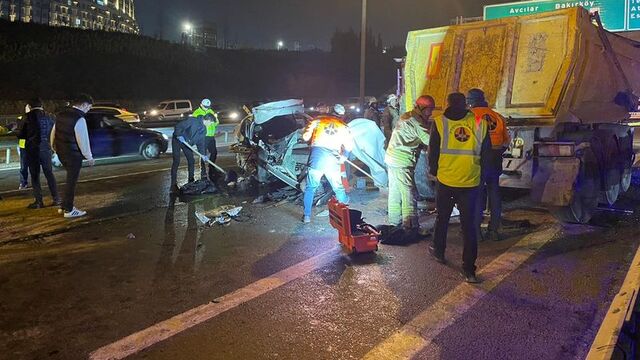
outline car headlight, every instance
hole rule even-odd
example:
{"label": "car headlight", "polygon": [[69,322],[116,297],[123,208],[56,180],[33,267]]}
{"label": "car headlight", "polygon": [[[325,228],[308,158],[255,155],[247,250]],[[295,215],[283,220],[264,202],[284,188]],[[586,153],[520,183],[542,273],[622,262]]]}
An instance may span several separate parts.
{"label": "car headlight", "polygon": [[169,139],[167,135],[165,134],[161,134],[163,138],[163,139],[168,140]]}
{"label": "car headlight", "polygon": [[311,111],[315,111],[315,108],[314,107],[310,107],[309,110]]}
{"label": "car headlight", "polygon": [[356,108],[356,106],[355,105],[351,105],[350,108],[351,110],[355,110]]}
{"label": "car headlight", "polygon": [[152,110],[151,112],[150,110],[150,115],[152,116],[156,116],[158,113],[158,111],[156,110]]}
{"label": "car headlight", "polygon": [[229,117],[234,120],[238,118],[239,116],[240,115],[236,112],[231,112],[233,113],[230,113]]}

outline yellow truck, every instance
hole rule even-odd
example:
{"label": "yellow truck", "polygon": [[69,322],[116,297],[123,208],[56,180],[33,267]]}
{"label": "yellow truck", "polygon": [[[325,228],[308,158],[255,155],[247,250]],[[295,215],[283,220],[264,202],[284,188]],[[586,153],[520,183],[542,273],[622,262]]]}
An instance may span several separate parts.
{"label": "yellow truck", "polygon": [[507,124],[512,136],[512,142],[503,159],[504,174],[501,178],[501,187],[530,188],[532,199],[548,207],[561,221],[583,223],[588,222],[599,203],[612,205],[630,185],[633,160],[633,128],[628,125],[630,111],[637,111],[638,101],[636,94],[640,94],[640,43],[606,31],[600,26],[598,14],[589,14],[584,8],[572,8],[534,15],[468,23],[464,24],[410,32],[406,43],[407,53],[403,75],[403,104],[409,110],[418,96],[428,94],[435,98],[437,106],[436,117],[444,110],[447,95],[452,92],[465,92],[472,88],[483,89],[490,106],[507,118]]}

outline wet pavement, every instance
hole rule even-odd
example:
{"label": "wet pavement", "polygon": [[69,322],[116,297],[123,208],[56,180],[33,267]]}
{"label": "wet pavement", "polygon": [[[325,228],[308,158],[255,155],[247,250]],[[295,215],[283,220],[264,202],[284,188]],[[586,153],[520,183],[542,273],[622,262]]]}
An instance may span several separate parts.
{"label": "wet pavement", "polygon": [[[617,291],[640,240],[637,218],[631,217],[619,221],[603,220],[608,226],[560,226],[549,214],[516,197],[508,204],[507,217],[512,220],[530,220],[532,227],[511,231],[505,241],[481,243],[478,265],[485,282],[476,286],[464,284],[458,272],[462,252],[459,225],[450,226],[446,267],[427,257],[428,240],[404,246],[382,246],[376,254],[353,257],[342,253],[327,217],[314,216],[311,225],[300,224],[301,206],[294,204],[252,204],[255,194],[231,192],[182,202],[168,197],[169,158],[152,161],[137,161],[84,168],[76,202],[90,213],[86,219],[68,221],[58,216],[53,208],[38,210],[23,209],[31,200],[29,192],[14,192],[15,172],[0,172],[0,227],[0,349],[0,359],[53,359],[118,358],[123,354],[145,359],[349,359],[353,358],[496,359],[560,359],[584,357],[613,294]],[[352,208],[363,210],[367,221],[376,225],[384,222],[385,195],[375,191],[354,190]],[[239,218],[224,226],[203,227],[194,215],[223,205],[244,206]],[[428,227],[433,223],[433,216],[423,216],[422,223]],[[224,166],[233,163],[229,155],[220,161]],[[181,169],[181,179],[186,178],[186,169]]]}

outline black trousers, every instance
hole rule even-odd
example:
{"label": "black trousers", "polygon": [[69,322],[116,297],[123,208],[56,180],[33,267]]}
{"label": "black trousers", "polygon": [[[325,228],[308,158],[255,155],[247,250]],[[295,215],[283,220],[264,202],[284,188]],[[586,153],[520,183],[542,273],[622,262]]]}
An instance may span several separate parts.
{"label": "black trousers", "polygon": [[28,184],[28,168],[27,153],[25,149],[21,148],[18,149],[18,150],[20,158],[20,168],[19,172],[20,176],[20,185],[26,187]]}
{"label": "black trousers", "polygon": [[476,227],[477,206],[479,190],[479,187],[467,188],[457,188],[438,183],[436,195],[436,205],[438,213],[435,225],[434,236],[434,246],[436,254],[443,256],[446,248],[446,241],[449,221],[454,205],[457,204],[460,212],[460,219],[463,235],[464,246],[463,253],[463,269],[467,272],[475,274],[478,242]]}
{"label": "black trousers", "polygon": [[190,182],[194,181],[195,162],[194,157],[193,151],[184,144],[177,140],[178,139],[172,138],[172,150],[173,160],[171,170],[171,186],[177,185],[177,172],[180,164],[181,158],[181,152],[184,153],[187,160],[188,168],[188,181]]}
{"label": "black trousers", "polygon": [[38,150],[27,152],[27,160],[30,174],[34,197],[36,201],[42,203],[43,200],[40,179],[40,170],[41,168],[47,181],[47,184],[54,202],[59,200],[59,198],[56,181],[53,173],[51,157],[52,157],[52,150],[46,150],[42,151]]}
{"label": "black trousers", "polygon": [[481,193],[479,197],[478,214],[477,222],[481,222],[482,218],[482,213],[486,206],[487,199],[488,197],[489,207],[491,214],[489,224],[489,230],[498,231],[501,225],[502,209],[502,203],[499,182],[501,171],[501,169],[492,169],[491,171],[487,171],[483,173],[481,184]]}
{"label": "black trousers", "polygon": [[82,166],[83,156],[79,153],[71,153],[67,154],[63,153],[58,153],[59,158],[66,171],[66,184],[62,202],[62,209],[68,212],[72,211],[74,207],[74,202],[76,186],[77,184]]}
{"label": "black trousers", "polygon": [[[215,163],[217,157],[217,153],[216,138],[213,136],[206,136],[205,139],[205,144],[206,150],[208,154],[202,154],[204,155],[208,155],[211,161]],[[208,164],[208,169],[209,179],[213,180],[216,176],[216,171],[214,167]],[[206,170],[207,166],[203,160],[201,160],[201,178],[206,178],[207,172]]]}

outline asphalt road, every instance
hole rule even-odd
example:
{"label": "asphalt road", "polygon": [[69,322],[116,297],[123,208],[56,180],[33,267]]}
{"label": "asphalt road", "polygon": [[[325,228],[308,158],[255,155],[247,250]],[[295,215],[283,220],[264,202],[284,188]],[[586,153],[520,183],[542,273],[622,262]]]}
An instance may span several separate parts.
{"label": "asphalt road", "polygon": [[[170,160],[166,156],[158,160],[110,163],[83,169],[76,204],[90,213],[86,218],[69,221],[58,216],[54,208],[35,210],[24,209],[31,200],[29,191],[15,191],[17,175],[15,171],[0,172],[0,312],[0,359],[101,359],[125,357],[155,359],[349,359],[353,358],[488,359],[560,359],[583,358],[639,244],[638,215],[613,218],[610,213],[601,214],[592,226],[560,226],[545,210],[533,207],[518,194],[510,193],[505,216],[511,220],[528,220],[532,225],[507,231],[507,240],[480,244],[479,273],[484,282],[480,285],[465,285],[459,275],[462,247],[455,218],[450,228],[446,267],[427,257],[428,240],[404,246],[382,246],[376,254],[353,257],[343,254],[327,218],[314,216],[311,225],[300,224],[301,207],[296,204],[251,204],[261,190],[255,187],[247,192],[226,189],[220,194],[197,199],[172,201],[168,193]],[[377,191],[353,190],[351,207],[363,210],[368,223],[384,223],[385,195]],[[243,206],[239,219],[224,226],[202,227],[195,215],[222,205]],[[219,163],[230,167],[234,159],[224,154]],[[423,215],[422,224],[430,228],[434,219]],[[179,179],[187,178],[183,167]]]}

